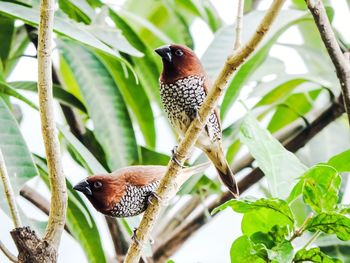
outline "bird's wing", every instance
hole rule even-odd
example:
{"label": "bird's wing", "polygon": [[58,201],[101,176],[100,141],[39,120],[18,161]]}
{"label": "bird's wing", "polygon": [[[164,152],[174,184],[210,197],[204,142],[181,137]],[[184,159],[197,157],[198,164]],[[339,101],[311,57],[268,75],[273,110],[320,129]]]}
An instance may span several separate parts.
{"label": "bird's wing", "polygon": [[[208,95],[209,89],[209,87],[211,87],[210,79],[209,81],[207,74],[205,77],[204,86],[204,90],[206,95]],[[219,110],[217,107],[214,109],[214,113],[216,117],[220,130],[222,130],[221,122],[220,117]],[[209,133],[208,128],[206,124],[205,128],[209,135]]]}
{"label": "bird's wing", "polygon": [[139,186],[144,186],[159,180],[163,177],[166,171],[167,166],[156,166],[148,165],[146,166],[132,166],[127,169],[124,174],[126,182],[132,185]]}

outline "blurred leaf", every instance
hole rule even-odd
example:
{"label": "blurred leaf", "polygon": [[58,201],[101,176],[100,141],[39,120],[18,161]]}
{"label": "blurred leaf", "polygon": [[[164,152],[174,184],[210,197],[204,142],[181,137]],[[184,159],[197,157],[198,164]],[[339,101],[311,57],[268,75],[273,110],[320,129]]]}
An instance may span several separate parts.
{"label": "blurred leaf", "polygon": [[296,254],[293,260],[293,262],[297,263],[298,262],[306,262],[325,263],[341,263],[342,261],[338,259],[332,258],[327,255],[321,251],[320,252],[320,248],[313,248],[309,250],[303,249],[299,250]]}
{"label": "blurred leaf", "polygon": [[135,136],[130,118],[124,101],[111,75],[101,61],[89,50],[70,41],[59,41],[59,47],[61,54],[71,69],[74,75],[84,97],[90,116],[94,123],[94,131],[106,154],[107,160],[111,170],[137,163],[139,159]]}
{"label": "blurred leaf", "polygon": [[[84,105],[80,100],[70,93],[58,85],[57,84],[53,84],[53,94],[54,98],[58,99],[60,102],[68,106],[72,106],[82,111],[82,112],[87,113],[87,111]],[[17,89],[25,90],[30,91],[37,92],[37,84],[36,82],[28,81],[16,81],[18,82],[13,82],[7,83],[11,86]]]}
{"label": "blurred leaf", "polygon": [[30,106],[31,107],[37,110],[38,108],[37,106],[25,97],[19,93],[13,88],[11,86],[4,82],[0,81],[0,93],[2,93],[16,98],[24,102]]}
{"label": "blurred leaf", "polygon": [[350,170],[350,149],[339,154],[334,156],[329,160],[327,164],[333,167],[339,172],[349,172]]}
{"label": "blurred leaf", "polygon": [[1,15],[0,16],[0,39],[1,43],[0,48],[0,58],[4,69],[6,69],[6,62],[8,58],[10,53],[11,43],[12,42],[15,29],[14,26],[14,20]]}
{"label": "blurred leaf", "polygon": [[170,156],[163,154],[147,148],[145,147],[140,147],[141,152],[141,156],[142,162],[139,164],[148,165],[166,165],[169,163],[170,157]]}
{"label": "blurred leaf", "polygon": [[89,169],[90,174],[103,174],[107,173],[107,170],[101,165],[87,148],[69,131],[65,128],[60,128],[59,130],[70,145],[74,148],[81,159],[81,161],[85,163],[85,167],[88,171]]}
{"label": "blurred leaf", "polygon": [[111,18],[118,28],[122,30],[125,36],[129,42],[133,44],[136,48],[144,53],[144,57],[140,58],[134,57],[130,57],[131,62],[143,87],[146,91],[149,97],[156,101],[160,105],[159,85],[158,81],[160,74],[155,58],[155,53],[147,45],[142,38],[139,37],[137,33],[133,30],[126,20],[121,17],[117,13],[110,9],[109,13]]}
{"label": "blurred leaf", "polygon": [[[88,25],[91,21],[91,19],[94,15],[94,10],[83,0],[74,0],[74,2],[73,2],[69,0],[58,0],[59,8],[64,12],[72,19],[78,22],[82,22]],[[83,5],[84,9],[83,8],[79,8],[79,5]],[[89,16],[92,15],[91,17]]]}
{"label": "blurred leaf", "polygon": [[[61,17],[55,16],[54,27],[54,31],[59,34],[61,34],[75,40],[93,47],[117,57],[120,57],[116,52],[102,42],[87,31],[85,30],[83,26],[78,24],[71,20],[65,19]],[[12,17],[19,19],[30,25],[34,26],[38,26],[39,18],[39,12],[38,10],[11,3],[5,2],[0,2],[0,13]],[[119,50],[127,53],[130,50]]]}
{"label": "blurred leaf", "polygon": [[154,148],[156,141],[156,133],[155,126],[154,117],[150,101],[142,86],[131,76],[125,77],[123,73],[123,65],[119,61],[112,57],[102,54],[97,54],[97,56],[104,65],[106,69],[109,73],[113,80],[116,86],[122,94],[126,104],[135,116],[137,120],[146,143],[148,147]]}
{"label": "blurred leaf", "polygon": [[216,194],[221,193],[221,185],[218,181],[213,180],[205,175],[201,174],[197,174],[190,177],[181,187],[177,194],[181,196],[181,195],[198,194],[204,194],[205,196],[211,194]]}
{"label": "blurred leaf", "polygon": [[30,41],[28,37],[28,35],[24,26],[19,26],[21,27],[16,27],[16,29],[11,45],[10,53],[8,57],[8,59],[6,63],[6,67],[4,71],[4,74],[6,77],[9,76],[15,66],[23,54],[28,45]]}
{"label": "blurred leaf", "polygon": [[329,211],[333,211],[338,203],[338,193],[341,183],[341,177],[333,167],[326,165],[320,164],[313,167],[307,171],[301,180],[305,181],[304,182],[303,191],[303,198],[305,203],[311,206],[312,209],[317,213]]}
{"label": "blurred leaf", "polygon": [[[107,262],[104,253],[99,232],[95,222],[92,216],[87,207],[79,195],[72,187],[72,186],[68,180],[66,180],[68,193],[68,202],[66,222],[68,228],[73,236],[77,240],[84,250],[86,254],[88,261],[92,263],[102,263]],[[48,188],[49,186],[49,181],[46,164],[40,161],[37,165],[38,165],[41,176]]]}
{"label": "blurred leaf", "polygon": [[248,262],[253,263],[262,263],[266,262],[267,258],[267,256],[265,250],[266,250],[263,246],[259,244],[259,245],[254,244],[247,235],[243,235],[234,241],[230,249],[231,263],[244,263]]}
{"label": "blurred leaf", "polygon": [[240,131],[240,135],[241,141],[248,147],[250,152],[257,162],[259,167],[264,173],[266,176],[270,192],[272,196],[282,198],[287,197],[292,188],[296,183],[296,179],[304,173],[307,168],[299,161],[297,157],[287,150],[267,131],[261,128],[256,120],[251,113],[248,113],[243,121]]}
{"label": "blurred leaf", "polygon": [[[15,194],[18,195],[21,188],[25,182],[37,175],[37,171],[34,165],[32,157],[24,140],[21,134],[20,130],[16,121],[2,99],[0,97],[0,147],[3,154],[6,165],[12,186],[13,186]],[[4,201],[4,198],[0,199]]]}
{"label": "blurred leaf", "polygon": [[350,240],[350,219],[343,215],[335,213],[320,213],[309,221],[305,228],[307,230],[314,232],[319,230],[327,234],[336,234],[339,239],[342,240]]}

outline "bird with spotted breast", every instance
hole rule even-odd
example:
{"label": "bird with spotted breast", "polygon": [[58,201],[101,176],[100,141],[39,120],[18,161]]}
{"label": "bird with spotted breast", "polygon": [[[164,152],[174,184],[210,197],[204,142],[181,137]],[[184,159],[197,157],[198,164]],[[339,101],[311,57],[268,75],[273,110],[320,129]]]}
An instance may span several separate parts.
{"label": "bird with spotted breast", "polygon": [[[98,211],[108,216],[115,217],[126,217],[135,216],[145,211],[152,196],[157,198],[156,191],[159,185],[161,179],[165,174],[168,166],[146,165],[124,167],[109,174],[103,174],[90,176],[83,180],[72,188],[83,193],[95,208]],[[195,174],[203,172],[209,165],[209,163],[204,163],[189,168],[183,169],[179,175],[175,178],[175,191],[190,177]]]}
{"label": "bird with spotted breast", "polygon": [[[155,49],[155,52],[162,58],[163,68],[160,78],[160,93],[165,112],[173,127],[180,137],[183,137],[186,131],[189,127],[193,119],[198,116],[198,111],[204,100],[207,95],[210,86],[208,77],[199,59],[192,50],[184,46],[176,44],[172,44]],[[195,145],[202,150],[208,157],[217,169],[220,178],[223,183],[235,197],[239,197],[239,190],[234,175],[229,166],[225,157],[222,144],[222,131],[218,111],[216,108],[210,115],[209,119],[199,137]]]}

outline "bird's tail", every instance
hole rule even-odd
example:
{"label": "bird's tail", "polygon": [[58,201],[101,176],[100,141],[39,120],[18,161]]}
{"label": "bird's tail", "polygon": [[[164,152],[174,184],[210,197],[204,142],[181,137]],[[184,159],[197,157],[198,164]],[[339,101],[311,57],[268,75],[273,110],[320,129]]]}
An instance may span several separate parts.
{"label": "bird's tail", "polygon": [[177,176],[176,180],[177,188],[181,187],[184,182],[186,181],[193,175],[204,172],[210,165],[210,162],[205,162],[191,167],[185,168],[181,171],[181,173]]}
{"label": "bird's tail", "polygon": [[210,148],[207,148],[203,149],[206,154],[208,157],[212,162],[217,170],[219,174],[219,176],[222,182],[229,190],[233,195],[234,197],[238,198],[239,196],[239,191],[237,183],[233,173],[229,166],[229,165],[226,159],[222,148],[221,143],[214,143],[216,144],[212,144]]}

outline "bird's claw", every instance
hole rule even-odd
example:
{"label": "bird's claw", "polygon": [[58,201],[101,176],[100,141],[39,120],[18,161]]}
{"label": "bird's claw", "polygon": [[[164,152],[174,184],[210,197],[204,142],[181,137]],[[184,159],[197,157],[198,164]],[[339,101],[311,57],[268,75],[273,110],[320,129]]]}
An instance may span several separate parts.
{"label": "bird's claw", "polygon": [[199,108],[201,107],[196,107],[194,108],[195,114],[195,116],[198,120],[201,125],[202,125],[202,121],[199,114]]}
{"label": "bird's claw", "polygon": [[[135,228],[134,228],[132,237],[130,238],[138,244],[136,245],[142,246],[146,245],[144,244],[139,240],[138,239],[136,236],[136,231],[139,229]],[[154,244],[154,240],[151,236],[149,240],[151,246],[152,245]]]}
{"label": "bird's claw", "polygon": [[176,164],[182,168],[186,168],[186,166],[182,165],[177,159],[176,157],[177,153],[177,146],[176,146],[172,149],[171,154],[172,152],[172,156],[171,160],[176,163]]}
{"label": "bird's claw", "polygon": [[148,202],[153,205],[152,198],[156,198],[160,204],[166,206],[167,204],[168,203],[164,202],[156,192],[151,192],[149,196],[148,197]]}

